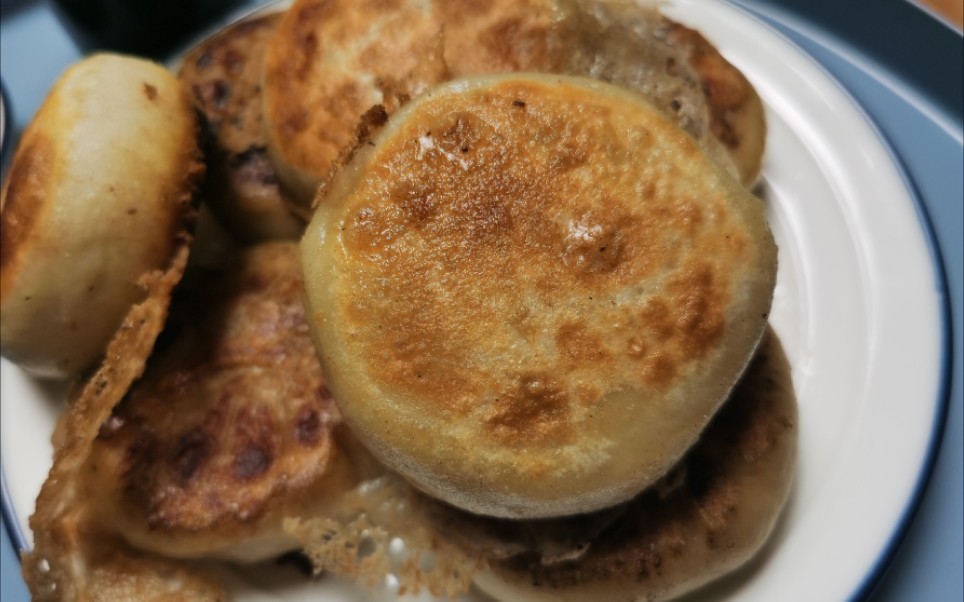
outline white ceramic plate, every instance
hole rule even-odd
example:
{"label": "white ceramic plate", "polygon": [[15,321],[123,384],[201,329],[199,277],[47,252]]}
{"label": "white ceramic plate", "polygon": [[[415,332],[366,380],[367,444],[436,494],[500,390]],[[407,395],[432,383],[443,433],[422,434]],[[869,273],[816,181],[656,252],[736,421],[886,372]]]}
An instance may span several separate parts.
{"label": "white ceramic plate", "polygon": [[[790,43],[741,11],[713,0],[675,0],[666,10],[673,17],[700,30],[749,77],[765,101],[769,123],[768,149],[759,192],[770,207],[769,218],[780,247],[780,265],[772,322],[788,354],[800,406],[801,434],[796,481],[786,511],[768,547],[749,567],[692,597],[745,601],[846,600],[862,590],[878,568],[909,512],[935,432],[945,372],[942,283],[920,210],[901,171],[869,119],[833,79]],[[62,389],[32,381],[4,360],[2,364],[2,453],[10,513],[24,535],[28,517],[51,460],[50,438]],[[372,597],[334,579],[308,585],[293,572],[268,566],[252,570],[226,571],[239,600],[368,600]]]}

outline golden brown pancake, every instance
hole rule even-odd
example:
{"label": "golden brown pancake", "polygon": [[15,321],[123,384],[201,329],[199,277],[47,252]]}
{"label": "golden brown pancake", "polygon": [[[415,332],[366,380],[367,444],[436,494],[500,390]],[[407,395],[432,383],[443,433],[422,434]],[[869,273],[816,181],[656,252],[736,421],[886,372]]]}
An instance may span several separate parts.
{"label": "golden brown pancake", "polygon": [[490,559],[490,571],[478,575],[475,582],[496,600],[541,602],[656,601],[676,597],[738,568],[762,548],[780,513],[792,482],[798,432],[797,409],[787,362],[776,336],[770,333],[750,368],[698,442],[664,479],[626,505],[589,515],[544,521],[502,521],[442,511],[446,532]]}
{"label": "golden brown pancake", "polygon": [[201,281],[179,294],[167,327],[142,379],[136,383],[100,431],[82,477],[91,505],[104,521],[137,547],[175,557],[220,556],[249,562],[291,549],[295,541],[282,531],[281,521],[288,516],[315,516],[350,487],[346,461],[334,437],[342,422],[327,387],[310,340],[302,302],[303,288],[296,244],[266,243],[246,250],[223,274],[194,276]]}
{"label": "golden brown pancake", "polygon": [[163,270],[190,230],[194,218],[193,195],[203,171],[197,139],[197,122],[189,96],[176,79],[159,65],[143,60],[101,53],[77,63],[63,74],[24,133],[15,155],[0,198],[0,342],[3,354],[27,370],[47,377],[74,377],[96,366],[130,307],[146,297],[141,279],[154,270]]}
{"label": "golden brown pancake", "polygon": [[587,512],[627,500],[662,476],[695,440],[748,363],[766,324],[776,274],[776,250],[761,203],[700,149],[696,143],[641,96],[626,89],[583,78],[530,74],[504,74],[457,80],[432,89],[408,103],[370,140],[362,140],[349,160],[319,195],[318,208],[302,242],[310,326],[339,408],[357,436],[384,462],[429,494],[474,513],[531,519]]}
{"label": "golden brown pancake", "polygon": [[[301,202],[307,204],[339,153],[352,142],[359,117],[375,104],[382,104],[390,114],[410,97],[435,84],[466,75],[512,71],[536,71],[588,76],[635,89],[645,94],[709,150],[721,145],[710,133],[711,114],[700,77],[686,57],[693,54],[689,46],[675,48],[666,34],[667,24],[655,9],[604,1],[580,0],[436,0],[431,2],[364,0],[297,0],[286,14],[266,53],[264,80],[264,106],[270,156],[285,187]],[[718,60],[720,73],[746,84],[736,69],[701,46],[701,52]],[[764,130],[762,109],[738,125]],[[731,132],[734,139],[743,139],[742,131]],[[729,161],[721,149],[718,159]]]}
{"label": "golden brown pancake", "polygon": [[241,21],[206,39],[191,50],[180,66],[178,77],[190,90],[206,121],[209,137],[206,151],[209,168],[206,197],[219,219],[237,237],[247,242],[271,239],[296,239],[303,231],[305,220],[294,213],[294,205],[281,188],[267,154],[262,115],[261,84],[264,51],[281,18],[281,13],[270,13]]}

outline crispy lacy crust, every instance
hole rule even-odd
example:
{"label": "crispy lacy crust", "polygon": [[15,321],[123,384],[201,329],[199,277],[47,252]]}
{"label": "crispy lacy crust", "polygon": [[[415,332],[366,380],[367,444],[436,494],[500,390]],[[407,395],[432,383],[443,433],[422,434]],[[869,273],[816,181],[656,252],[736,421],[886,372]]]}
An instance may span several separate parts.
{"label": "crispy lacy crust", "polygon": [[138,600],[219,600],[225,598],[219,588],[200,576],[193,576],[186,568],[148,556],[126,555],[91,519],[77,476],[88,455],[99,429],[131,385],[143,372],[146,360],[165,322],[172,290],[180,279],[186,266],[191,238],[185,230],[179,238],[179,246],[166,270],[148,273],[139,281],[147,294],[146,299],[130,309],[117,333],[108,346],[105,358],[99,369],[80,387],[66,409],[59,426],[53,466],[41,490],[30,525],[34,535],[34,549],[23,556],[22,569],[33,599],[38,602],[64,602],[114,599],[109,592],[136,592]]}
{"label": "crispy lacy crust", "polygon": [[347,430],[339,433],[339,448],[349,457],[356,472],[357,484],[352,490],[346,491],[324,517],[290,517],[283,526],[298,542],[312,564],[315,574],[329,573],[347,578],[370,591],[384,591],[387,584],[394,581],[396,593],[414,595],[427,591],[436,596],[453,597],[470,589],[473,576],[488,566],[483,554],[459,543],[440,528],[438,502],[418,492],[400,477],[387,469]]}
{"label": "crispy lacy crust", "polygon": [[310,519],[294,518],[287,520],[284,527],[300,541],[317,574],[324,572],[345,577],[370,590],[377,590],[385,585],[386,577],[392,577],[398,582],[398,594],[418,594],[426,590],[436,596],[454,597],[469,590],[474,575],[486,566],[484,559],[457,545],[452,538],[442,537],[431,521],[430,513],[435,504],[416,492],[396,475],[387,474],[366,482],[342,499],[340,509],[327,517]]}

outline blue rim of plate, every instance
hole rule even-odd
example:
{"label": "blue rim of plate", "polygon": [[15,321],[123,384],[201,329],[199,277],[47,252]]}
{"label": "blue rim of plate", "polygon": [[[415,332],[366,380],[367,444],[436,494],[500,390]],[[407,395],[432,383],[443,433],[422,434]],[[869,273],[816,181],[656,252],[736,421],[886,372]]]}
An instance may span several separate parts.
{"label": "blue rim of plate", "polygon": [[[22,531],[14,513],[12,502],[9,495],[2,459],[0,459],[0,519],[19,558],[20,552],[27,549],[26,538]],[[6,92],[5,85],[0,80],[0,96],[2,100],[4,115],[3,134],[0,140],[0,171],[4,168],[9,156],[6,154],[14,148],[12,128],[13,124],[12,115],[12,108],[9,101],[9,96]]]}
{"label": "blue rim of plate", "polygon": [[930,254],[938,293],[940,297],[941,346],[941,358],[936,405],[931,428],[931,436],[913,489],[897,522],[894,526],[887,543],[882,549],[870,570],[849,600],[856,602],[869,596],[880,581],[904,539],[922,501],[932,474],[944,436],[945,426],[950,405],[950,393],[953,369],[953,338],[951,304],[945,263],[937,241],[930,215],[916,185],[890,141],[860,103],[845,89],[877,135],[890,156],[913,201],[916,214]]}
{"label": "blue rim of plate", "polygon": [[[892,143],[853,92],[816,57],[787,35],[788,30],[807,39],[806,33],[797,30],[792,26],[753,8],[740,4],[738,0],[722,0],[727,4],[756,20],[773,31],[798,51],[811,59],[840,89],[860,112],[888,154],[912,201],[930,257],[937,290],[940,297],[941,351],[937,399],[927,449],[913,489],[891,534],[868,573],[848,600],[854,602],[864,599],[871,593],[885,572],[904,538],[922,500],[933,471],[943,439],[949,406],[953,371],[953,346],[952,311],[945,263],[934,229],[931,216],[916,184]],[[3,462],[0,458],[0,518],[18,557],[29,548],[26,537],[15,514],[7,485]],[[848,60],[831,49],[827,49],[841,60]]]}
{"label": "blue rim of plate", "polygon": [[849,598],[850,602],[864,600],[874,591],[899,549],[920,506],[934,469],[943,440],[949,408],[953,374],[953,351],[952,308],[945,261],[939,245],[930,214],[915,181],[894,145],[854,92],[821,61],[790,36],[797,36],[822,47],[840,61],[850,62],[846,57],[822,44],[791,24],[754,8],[740,4],[738,0],[723,0],[761,22],[799,51],[809,57],[840,89],[851,101],[874,132],[888,154],[910,197],[930,256],[938,294],[940,298],[941,356],[936,404],[931,427],[931,433],[914,486],[905,502],[901,515],[893,527],[887,542],[881,549],[876,559],[859,585]]}
{"label": "blue rim of plate", "polygon": [[4,167],[8,158],[8,151],[12,146],[13,133],[10,131],[13,124],[12,115],[12,109],[9,100],[9,96],[6,92],[5,86],[0,79],[0,108],[3,108],[0,112],[0,171]]}
{"label": "blue rim of plate", "polygon": [[17,554],[19,561],[20,554],[29,550],[26,537],[20,526],[19,522],[14,512],[12,501],[10,497],[2,462],[0,462],[0,519],[2,519],[3,526],[10,538],[12,546]]}

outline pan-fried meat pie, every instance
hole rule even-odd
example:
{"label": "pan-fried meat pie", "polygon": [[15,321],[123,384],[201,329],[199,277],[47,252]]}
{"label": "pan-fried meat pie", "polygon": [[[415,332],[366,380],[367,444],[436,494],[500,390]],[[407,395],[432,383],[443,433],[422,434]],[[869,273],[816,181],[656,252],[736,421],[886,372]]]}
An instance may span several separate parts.
{"label": "pan-fried meat pie", "polygon": [[96,367],[129,308],[145,298],[144,279],[153,271],[163,271],[191,230],[195,216],[193,196],[204,171],[197,140],[198,126],[189,96],[177,80],[162,67],[145,60],[102,53],[79,62],[63,74],[22,136],[0,198],[0,348],[5,356],[29,371],[48,377],[77,377]]}
{"label": "pan-fried meat pie", "polygon": [[178,77],[191,91],[196,104],[205,116],[208,134],[206,153],[209,166],[206,197],[219,219],[237,237],[246,242],[274,239],[295,239],[302,233],[306,220],[296,213],[297,207],[282,190],[267,153],[262,114],[261,81],[264,51],[281,18],[282,13],[271,13],[239,22],[200,43],[182,61]]}
{"label": "pan-fried meat pie", "polygon": [[294,540],[283,533],[281,522],[288,516],[313,517],[350,487],[346,460],[334,436],[342,423],[325,382],[309,336],[302,302],[303,288],[296,244],[266,243],[247,250],[223,275],[208,276],[177,298],[171,320],[143,378],[137,382],[100,431],[83,477],[92,502],[104,520],[135,546],[176,557],[218,556],[247,561],[265,558],[294,547]]}
{"label": "pan-fried meat pie", "polygon": [[377,457],[426,492],[469,511],[505,517],[532,518],[586,512],[625,501],[661,477],[696,439],[748,363],[766,325],[776,274],[776,249],[764,217],[764,206],[643,97],[625,89],[584,78],[529,74],[507,74],[454,80],[408,102],[372,139],[361,141],[354,155],[320,193],[317,211],[301,244],[312,329],[333,393],[348,424]]}
{"label": "pan-fried meat pie", "polygon": [[[756,95],[743,76],[703,40],[696,51],[690,39],[667,33],[675,27],[653,7],[608,0],[450,0],[382,2],[378,0],[297,0],[286,14],[266,52],[263,94],[268,150],[283,184],[299,202],[307,205],[343,149],[352,142],[358,120],[372,105],[381,104],[390,115],[409,98],[434,85],[462,76],[506,72],[548,72],[590,77],[637,90],[642,93],[721,162],[738,166],[744,184],[755,180],[765,127],[762,105],[741,101],[741,119],[728,119],[727,141],[752,139],[760,145],[739,144],[740,157],[730,157],[731,145],[715,138],[720,112],[715,103],[733,103],[733,90],[750,99]],[[722,81],[738,83],[724,88],[716,85]]]}
{"label": "pan-fried meat pie", "polygon": [[787,362],[778,339],[771,331],[744,377],[696,445],[672,471],[653,488],[621,507],[597,514],[521,525],[506,522],[464,517],[449,524],[447,531],[467,542],[470,547],[484,547],[492,569],[477,576],[476,584],[499,601],[595,602],[599,600],[656,601],[671,599],[695,589],[743,565],[763,547],[775,525],[792,485],[798,433],[797,407]]}

